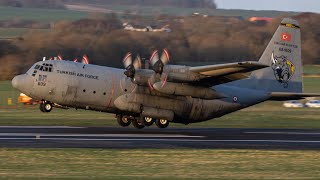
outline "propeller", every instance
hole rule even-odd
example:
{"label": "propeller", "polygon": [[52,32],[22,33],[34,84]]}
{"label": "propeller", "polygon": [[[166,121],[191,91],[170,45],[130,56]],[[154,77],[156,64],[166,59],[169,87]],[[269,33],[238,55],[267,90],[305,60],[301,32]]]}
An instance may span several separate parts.
{"label": "propeller", "polygon": [[151,56],[149,60],[150,65],[151,63],[152,69],[155,73],[151,74],[151,77],[150,75],[150,71],[141,71],[141,73],[136,77],[137,70],[141,69],[141,59],[139,54],[133,62],[133,56],[131,52],[127,53],[122,62],[124,67],[126,71],[124,73],[127,77],[131,78],[135,83],[142,84],[147,84],[152,91],[154,89],[152,84],[162,81],[161,88],[165,86],[166,83],[168,78],[168,74],[164,74],[163,71],[165,65],[170,61],[170,57],[168,52],[165,48],[159,58],[159,55],[158,50],[154,51]]}
{"label": "propeller", "polygon": [[168,51],[165,49],[164,49],[162,54],[160,58],[159,57],[158,50],[155,50],[152,54],[150,60],[151,61],[149,61],[152,66],[152,68],[156,73],[161,75],[163,72],[164,65],[165,65],[170,61],[170,57]]}
{"label": "propeller", "polygon": [[168,76],[166,73],[164,77],[163,74],[163,70],[165,65],[170,61],[170,57],[167,49],[163,49],[163,51],[161,56],[159,59],[159,52],[160,51],[156,50],[153,52],[149,61],[155,74],[148,80],[148,84],[149,88],[153,90],[153,84],[157,82],[162,81],[161,89],[163,87],[164,87],[167,81],[168,77]]}
{"label": "propeller", "polygon": [[141,59],[139,55],[138,55],[134,61],[132,59],[132,54],[130,53],[126,53],[128,54],[124,57],[123,62],[123,64],[126,70],[124,73],[127,77],[134,78],[135,72],[137,70],[141,68]]}
{"label": "propeller", "polygon": [[89,59],[87,55],[85,54],[84,54],[82,59],[82,63],[85,64],[89,64]]}
{"label": "propeller", "polygon": [[63,59],[61,54],[58,54],[57,59],[59,60],[63,60]]}

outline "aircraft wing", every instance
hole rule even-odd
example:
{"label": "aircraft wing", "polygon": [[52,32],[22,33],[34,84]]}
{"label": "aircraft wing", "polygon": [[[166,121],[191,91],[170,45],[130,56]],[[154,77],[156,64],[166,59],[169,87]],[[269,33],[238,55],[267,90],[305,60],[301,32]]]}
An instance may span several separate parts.
{"label": "aircraft wing", "polygon": [[277,101],[295,100],[298,100],[310,97],[320,97],[320,94],[312,93],[294,93],[278,92],[273,92],[272,91],[270,100]]}
{"label": "aircraft wing", "polygon": [[191,72],[200,74],[201,75],[202,75],[206,77],[197,82],[194,83],[205,86],[211,86],[215,85],[222,84],[238,80],[247,78],[248,76],[247,72],[248,73],[256,70],[265,68],[270,66],[258,62],[248,61],[247,62],[231,63],[226,64],[212,65],[195,67],[191,67],[190,70]]}

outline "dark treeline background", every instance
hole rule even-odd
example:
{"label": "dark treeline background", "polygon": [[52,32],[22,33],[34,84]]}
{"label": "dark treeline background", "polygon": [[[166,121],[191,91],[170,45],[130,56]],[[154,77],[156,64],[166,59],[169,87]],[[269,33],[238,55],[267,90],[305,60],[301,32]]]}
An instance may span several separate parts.
{"label": "dark treeline background", "polygon": [[[0,79],[11,79],[15,74],[24,73],[34,62],[42,60],[42,57],[52,57],[58,54],[62,54],[64,58],[71,60],[84,54],[88,55],[92,64],[94,64],[117,67],[121,67],[121,61],[123,57],[128,51],[139,54],[148,59],[153,50],[165,48],[169,50],[172,57],[172,63],[181,64],[197,63],[197,65],[222,63],[238,61],[258,60],[279,24],[282,18],[275,19],[273,23],[269,24],[256,24],[248,21],[230,17],[169,17],[165,16],[157,17],[152,22],[158,22],[159,26],[169,24],[172,31],[171,33],[157,32],[132,32],[123,30],[122,23],[116,15],[91,16],[95,18],[79,20],[74,22],[59,22],[48,32],[35,32],[31,31],[20,38],[10,41],[0,41]],[[304,64],[313,64],[320,63],[320,53],[319,49],[320,43],[320,29],[319,31],[320,18],[319,14],[306,13],[293,17],[300,22],[302,29],[302,49]]]}
{"label": "dark treeline background", "polygon": [[151,6],[169,6],[173,7],[192,8],[216,8],[216,4],[215,4],[214,0],[1,0],[0,5],[5,6],[23,7],[46,8],[62,8],[64,7],[64,3],[76,3],[93,4],[116,5],[128,5]]}
{"label": "dark treeline background", "polygon": [[5,6],[22,7],[39,8],[54,8],[59,9],[64,8],[64,6],[61,0],[0,0],[0,6]]}

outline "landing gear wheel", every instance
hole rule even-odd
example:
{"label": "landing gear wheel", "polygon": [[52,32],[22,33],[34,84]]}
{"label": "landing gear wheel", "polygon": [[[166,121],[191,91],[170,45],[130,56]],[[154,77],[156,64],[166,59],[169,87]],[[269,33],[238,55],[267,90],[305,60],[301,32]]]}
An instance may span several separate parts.
{"label": "landing gear wheel", "polygon": [[137,120],[132,120],[132,124],[135,128],[140,129],[144,128],[145,126]]}
{"label": "landing gear wheel", "polygon": [[42,111],[40,112],[45,112],[44,108],[44,104],[42,102],[39,107],[39,109]]}
{"label": "landing gear wheel", "polygon": [[117,121],[120,126],[125,127],[129,126],[131,123],[131,122],[128,117],[122,116],[123,115],[118,115],[117,117]]}
{"label": "landing gear wheel", "polygon": [[156,122],[157,127],[160,128],[167,128],[169,124],[169,121],[165,119],[157,119]]}
{"label": "landing gear wheel", "polygon": [[140,121],[142,125],[143,124],[145,126],[149,126],[153,125],[154,121],[154,119],[150,117],[141,117]]}
{"label": "landing gear wheel", "polygon": [[46,113],[51,112],[53,107],[51,103],[49,102],[45,101],[40,104],[40,109],[41,111]]}

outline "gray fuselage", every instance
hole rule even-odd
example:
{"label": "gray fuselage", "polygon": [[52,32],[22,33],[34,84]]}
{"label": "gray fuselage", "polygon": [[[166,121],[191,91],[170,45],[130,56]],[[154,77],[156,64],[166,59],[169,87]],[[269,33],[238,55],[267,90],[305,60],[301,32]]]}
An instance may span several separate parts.
{"label": "gray fuselage", "polygon": [[[134,115],[134,112],[126,111],[120,109],[115,105],[115,101],[125,104],[134,103],[147,107],[172,111],[174,115],[173,121],[179,123],[191,123],[204,121],[218,117],[270,99],[270,94],[264,91],[243,88],[239,88],[230,84],[220,85],[212,87],[213,90],[226,96],[220,99],[208,100],[186,96],[179,96],[162,94],[146,86],[140,86],[132,82],[132,80],[124,75],[124,70],[120,69],[94,65],[90,65],[68,61],[55,61],[43,61],[35,63],[25,75],[20,75],[20,82],[18,75],[13,81],[13,85],[22,92],[35,99],[46,100],[63,106],[120,114]],[[42,66],[42,70],[38,68]]]}

